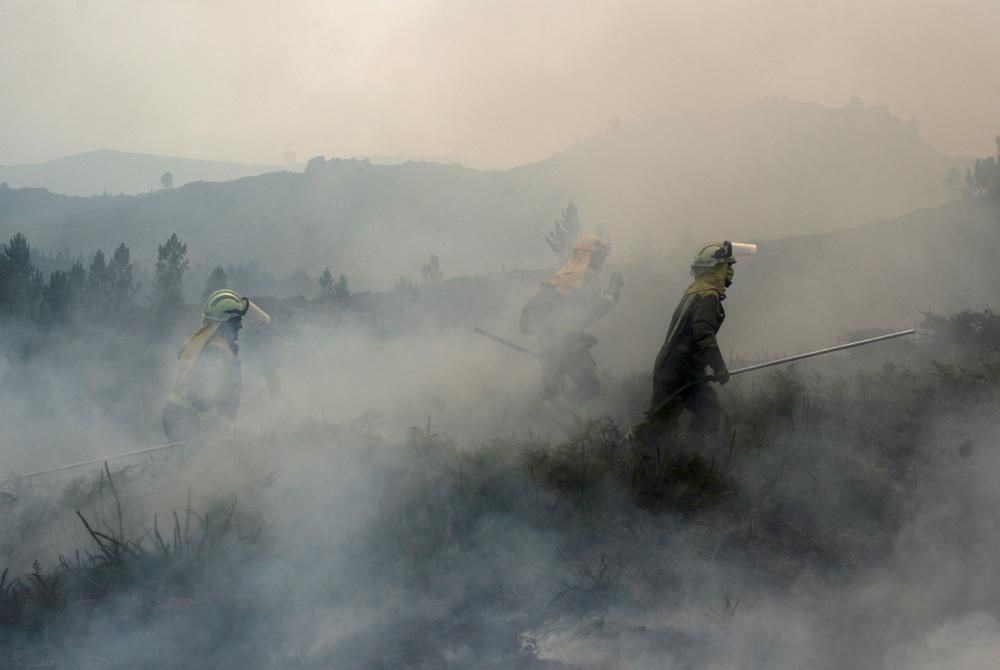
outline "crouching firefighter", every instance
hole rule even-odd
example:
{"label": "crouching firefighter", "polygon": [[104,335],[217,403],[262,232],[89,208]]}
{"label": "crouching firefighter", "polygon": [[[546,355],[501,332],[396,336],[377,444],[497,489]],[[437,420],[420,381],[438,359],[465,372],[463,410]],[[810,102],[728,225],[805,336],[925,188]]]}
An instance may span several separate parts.
{"label": "crouching firefighter", "polygon": [[520,323],[521,333],[537,336],[540,350],[543,399],[553,398],[564,391],[566,376],[574,383],[574,388],[565,394],[566,400],[575,405],[582,405],[599,395],[601,389],[596,370],[596,363],[589,350],[599,341],[585,329],[609,313],[616,306],[624,282],[620,274],[615,273],[611,276],[606,290],[602,288],[598,275],[611,250],[611,245],[592,234],[584,234],[567,264],[543,282],[539,292],[529,300],[522,310]]}
{"label": "crouching firefighter", "polygon": [[181,442],[225,429],[237,416],[242,390],[242,378],[237,341],[244,317],[269,324],[271,318],[254,303],[229,289],[222,289],[210,295],[204,306],[202,323],[179,351],[176,381],[164,407],[162,420],[167,439],[172,442]]}
{"label": "crouching firefighter", "polygon": [[[717,435],[721,420],[721,407],[716,391],[709,385],[710,380],[725,385],[729,380],[729,372],[717,341],[716,336],[725,318],[724,302],[727,288],[732,284],[737,256],[755,253],[756,245],[726,242],[705,244],[697,252],[691,266],[692,281],[673,313],[665,340],[654,362],[652,400],[644,419],[629,432],[631,438],[650,437],[653,429],[669,423],[684,408],[693,414],[691,426],[693,432],[703,438]],[[711,368],[711,376],[706,376],[706,368]]]}

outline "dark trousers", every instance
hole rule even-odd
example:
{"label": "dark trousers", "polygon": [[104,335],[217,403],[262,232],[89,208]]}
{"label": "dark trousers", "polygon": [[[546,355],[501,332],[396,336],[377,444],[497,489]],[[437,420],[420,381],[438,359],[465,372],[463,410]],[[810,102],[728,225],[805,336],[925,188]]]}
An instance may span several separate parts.
{"label": "dark trousers", "polygon": [[576,340],[567,339],[554,343],[543,343],[541,354],[543,397],[548,398],[564,392],[566,376],[573,382],[574,388],[564,395],[571,404],[581,405],[600,395],[601,388],[596,369],[596,363],[589,351],[586,340],[580,338]]}
{"label": "dark trousers", "polygon": [[[677,400],[682,403],[685,409],[693,413],[692,430],[705,435],[714,435],[718,433],[721,423],[722,410],[718,395],[709,383],[693,383],[704,376],[705,365],[698,366],[698,361],[688,361],[671,356],[653,374],[653,394],[649,412],[652,413],[674,394]],[[660,408],[661,412],[667,408]]]}
{"label": "dark trousers", "polygon": [[197,413],[189,408],[183,407],[169,400],[164,406],[162,420],[164,431],[169,442],[185,442],[204,434],[205,429]]}

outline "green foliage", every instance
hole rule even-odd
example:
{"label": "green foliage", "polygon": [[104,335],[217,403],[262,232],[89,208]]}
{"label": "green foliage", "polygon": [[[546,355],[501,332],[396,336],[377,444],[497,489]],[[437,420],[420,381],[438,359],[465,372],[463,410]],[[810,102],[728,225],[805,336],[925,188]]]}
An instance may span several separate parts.
{"label": "green foliage", "polygon": [[624,477],[631,476],[631,462],[621,448],[624,441],[617,426],[608,419],[596,420],[580,425],[571,439],[565,443],[527,448],[523,453],[523,462],[529,476],[549,490],[572,496],[578,496],[581,505],[592,499],[594,492],[606,483],[605,479],[614,474]]}
{"label": "green foliage", "polygon": [[226,273],[222,266],[216,266],[211,273],[202,292],[202,298],[203,302],[207,300],[210,295],[216,291],[224,289],[228,287]]}
{"label": "green foliage", "polygon": [[[56,322],[65,323],[84,307],[92,314],[101,318],[119,314],[131,307],[138,288],[128,247],[123,243],[115,251],[110,262],[106,261],[103,251],[97,250],[87,270],[79,260],[73,260],[69,270],[52,270],[47,284],[39,270],[33,267],[30,246],[23,235],[17,234],[11,240],[10,244],[4,245],[0,254],[0,312],[13,313],[42,320],[51,319]],[[66,254],[58,254],[56,261],[67,261],[70,257]]]}
{"label": "green foliage", "polygon": [[964,193],[968,196],[979,196],[986,195],[1000,202],[1000,135],[995,138],[997,155],[975,160],[973,167],[966,171]]}
{"label": "green foliage", "polygon": [[67,648],[86,639],[91,617],[103,607],[126,605],[136,623],[174,616],[176,603],[185,602],[188,611],[198,611],[191,606],[203,601],[237,619],[247,616],[246,602],[235,593],[226,594],[227,585],[216,566],[248,559],[260,530],[237,515],[237,499],[218,500],[203,514],[191,508],[190,491],[186,508],[173,511],[165,525],[154,514],[151,524],[134,538],[127,537],[125,527],[125,505],[119,489],[127,473],[113,475],[106,465],[97,486],[113,495],[113,517],[93,519],[76,510],[76,519],[92,546],[58,558],[58,565],[47,571],[35,560],[29,573],[13,578],[7,569],[0,573],[0,664],[10,668],[19,658],[31,658],[29,650],[41,651],[54,658],[65,656]]}
{"label": "green foliage", "polygon": [[327,266],[321,275],[318,281],[320,288],[320,297],[330,297],[333,293],[333,289],[334,279],[329,267]]}
{"label": "green foliage", "polygon": [[109,310],[110,278],[103,251],[97,249],[88,270],[86,289],[87,299],[90,309],[102,314]]}
{"label": "green foliage", "polygon": [[555,220],[552,231],[546,234],[546,242],[562,264],[568,261],[571,256],[575,245],[580,236],[581,226],[577,208],[574,203],[570,202],[565,209],[563,209],[559,218]]}
{"label": "green foliage", "polygon": [[319,298],[325,300],[330,299],[340,301],[346,300],[351,294],[346,276],[342,274],[335,279],[329,267],[326,267],[320,277],[318,281],[320,288]]}
{"label": "green foliage", "polygon": [[421,276],[426,283],[439,281],[443,278],[444,273],[440,266],[440,261],[437,255],[431,253],[429,260],[422,264],[420,271]]}
{"label": "green foliage", "polygon": [[16,233],[9,242],[0,246],[0,312],[29,318],[36,315],[42,295],[44,283],[41,273],[32,266],[30,246],[22,233]]}
{"label": "green foliage", "polygon": [[333,294],[336,299],[343,300],[349,297],[351,293],[346,276],[341,273],[333,287]]}
{"label": "green foliage", "polygon": [[405,277],[400,277],[396,282],[394,286],[394,291],[401,293],[415,293],[416,287],[412,280]]}
{"label": "green foliage", "polygon": [[48,283],[43,290],[43,299],[50,315],[56,322],[65,323],[70,320],[81,310],[81,301],[86,289],[87,274],[81,262],[75,262],[68,271],[57,270],[52,272]]}
{"label": "green foliage", "polygon": [[140,287],[134,278],[134,268],[130,258],[130,249],[122,242],[115,250],[107,267],[107,281],[109,296],[109,301],[113,313],[118,314],[132,306],[135,296]]}
{"label": "green foliage", "polygon": [[189,266],[189,261],[187,257],[187,245],[180,242],[176,233],[170,236],[166,243],[158,246],[158,258],[156,265],[153,287],[155,293],[159,311],[162,316],[172,316],[183,304],[183,277]]}
{"label": "green foliage", "polygon": [[939,342],[968,353],[980,354],[986,352],[994,352],[1000,349],[1000,315],[989,309],[980,312],[967,310],[951,315],[945,316],[932,313],[927,313],[922,324],[922,331]]}
{"label": "green foliage", "polygon": [[64,323],[83,310],[99,318],[106,318],[120,315],[132,306],[139,285],[134,279],[134,268],[130,260],[130,251],[123,242],[116,249],[110,261],[106,262],[103,250],[97,250],[87,270],[76,260],[68,271],[58,270],[51,272],[48,284],[43,288],[43,299],[49,317],[55,321]]}

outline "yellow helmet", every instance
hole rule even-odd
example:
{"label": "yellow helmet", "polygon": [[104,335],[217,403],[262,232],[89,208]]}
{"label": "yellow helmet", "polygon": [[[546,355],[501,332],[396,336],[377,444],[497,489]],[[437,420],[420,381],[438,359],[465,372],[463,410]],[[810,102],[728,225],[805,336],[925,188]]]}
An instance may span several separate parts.
{"label": "yellow helmet", "polygon": [[242,297],[232,289],[221,289],[211,294],[208,298],[203,309],[203,317],[210,320],[223,322],[235,318],[240,318],[247,316],[266,323],[270,323],[270,317],[249,299]]}

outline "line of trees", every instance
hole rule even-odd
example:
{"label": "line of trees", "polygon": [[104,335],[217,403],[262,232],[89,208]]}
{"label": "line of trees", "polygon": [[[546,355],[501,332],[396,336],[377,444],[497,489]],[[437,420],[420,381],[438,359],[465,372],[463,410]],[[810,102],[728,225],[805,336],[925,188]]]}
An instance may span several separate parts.
{"label": "line of trees", "polygon": [[[47,279],[32,263],[30,243],[23,234],[17,233],[6,243],[0,245],[0,317],[18,317],[42,323],[66,322],[83,312],[100,319],[114,318],[135,306],[140,288],[129,248],[122,242],[108,259],[103,250],[98,249],[87,267],[79,260],[74,260],[69,268],[53,270]],[[152,296],[161,315],[172,316],[183,304],[183,277],[189,266],[186,246],[174,234],[159,248]]]}
{"label": "line of trees", "polygon": [[965,197],[988,196],[1000,205],[1000,134],[995,137],[996,151],[996,156],[977,159],[971,168],[967,169],[963,179],[961,174],[957,168],[953,168],[946,177],[946,187],[955,195],[960,194]]}
{"label": "line of trees", "polygon": [[342,274],[335,280],[329,267],[326,267],[318,280],[320,291],[319,297],[325,299],[343,300],[349,297],[351,293],[346,276]]}

